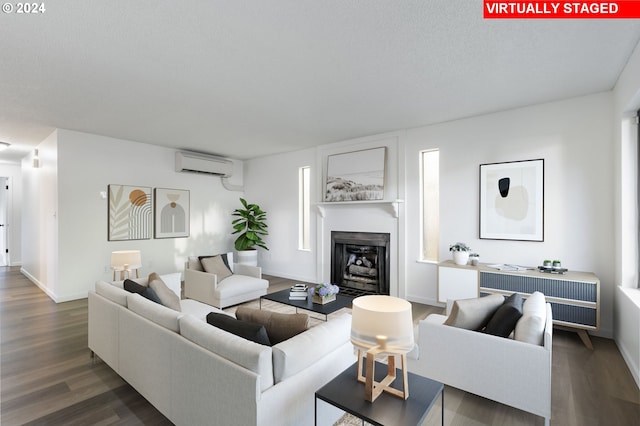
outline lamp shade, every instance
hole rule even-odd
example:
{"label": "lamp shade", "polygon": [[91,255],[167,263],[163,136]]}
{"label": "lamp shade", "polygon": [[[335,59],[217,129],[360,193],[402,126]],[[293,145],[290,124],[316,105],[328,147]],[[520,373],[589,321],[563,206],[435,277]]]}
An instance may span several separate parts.
{"label": "lamp shade", "polygon": [[139,250],[124,250],[122,251],[116,251],[112,252],[111,259],[111,267],[115,270],[121,270],[125,269],[125,264],[128,269],[136,269],[142,267],[141,260],[141,254]]}
{"label": "lamp shade", "polygon": [[352,318],[351,341],[358,348],[367,350],[380,344],[380,340],[386,341],[386,345],[396,350],[409,352],[414,346],[414,337],[411,305],[407,300],[385,295],[369,295],[355,298],[352,305]]}

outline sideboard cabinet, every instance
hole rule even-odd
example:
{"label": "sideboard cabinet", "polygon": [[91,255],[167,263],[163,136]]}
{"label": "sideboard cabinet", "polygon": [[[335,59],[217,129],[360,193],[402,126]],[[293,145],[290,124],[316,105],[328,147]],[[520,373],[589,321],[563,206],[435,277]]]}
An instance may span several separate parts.
{"label": "sideboard cabinet", "polygon": [[516,271],[501,271],[483,264],[476,266],[459,266],[450,261],[439,263],[438,272],[438,301],[444,303],[448,299],[470,298],[490,294],[499,294],[508,295],[518,292],[524,299],[537,290],[542,292],[551,305],[554,323],[577,331],[584,344],[592,350],[592,345],[588,334],[589,330],[595,331],[599,330],[600,314],[600,281],[594,273],[569,271],[564,274],[552,274],[540,272],[536,270]]}

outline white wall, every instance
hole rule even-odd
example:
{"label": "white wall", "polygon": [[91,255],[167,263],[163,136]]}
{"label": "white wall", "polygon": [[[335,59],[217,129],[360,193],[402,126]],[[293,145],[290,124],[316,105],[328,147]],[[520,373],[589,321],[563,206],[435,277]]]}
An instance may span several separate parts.
{"label": "white wall", "polygon": [[637,142],[638,126],[632,118],[640,107],[640,43],[628,62],[619,79],[613,92],[614,98],[614,115],[615,181],[614,185],[615,195],[615,255],[616,263],[614,284],[622,287],[617,289],[615,303],[615,339],[621,353],[633,375],[638,387],[640,387],[640,290],[637,286],[639,281],[638,273],[637,228],[638,213],[637,208]]}
{"label": "white wall", "polygon": [[57,161],[58,139],[58,131],[54,132],[38,145],[40,162],[40,168],[36,169],[32,168],[32,157],[28,156],[22,159],[22,178],[23,184],[21,236],[22,244],[22,266],[21,271],[51,297],[55,300],[58,289],[58,238],[57,227],[58,197],[58,168]]}
{"label": "white wall", "polygon": [[22,202],[23,184],[22,179],[21,164],[0,164],[0,176],[8,178],[7,184],[9,187],[7,200],[8,208],[7,226],[6,231],[8,234],[8,247],[9,252],[8,261],[10,266],[16,266],[22,264],[21,242]]}
{"label": "white wall", "polygon": [[245,161],[245,194],[247,202],[258,204],[267,214],[269,235],[264,239],[270,251],[259,249],[259,263],[264,273],[287,278],[309,282],[316,282],[316,240],[314,231],[316,226],[315,206],[312,206],[311,223],[311,250],[307,251],[298,249],[298,212],[299,168],[304,167],[311,167],[311,200],[315,199],[317,190],[318,172],[315,149],[309,149]]}
{"label": "white wall", "polygon": [[[610,92],[409,130],[405,141],[407,230],[419,222],[419,180],[418,155],[421,150],[440,148],[440,215],[440,260],[450,259],[448,247],[456,241],[466,242],[479,254],[482,262],[510,263],[537,266],[544,258],[560,259],[568,269],[594,272],[601,279],[601,333],[610,336],[612,331],[614,257],[613,242],[612,114]],[[479,164],[534,159],[545,159],[544,242],[529,242],[480,240],[478,226]],[[418,262],[421,236],[416,232],[407,232],[407,256],[406,271],[407,297],[412,300],[436,304],[436,265]]]}
{"label": "white wall", "polygon": [[[140,274],[144,275],[154,271],[164,273],[183,270],[186,257],[190,255],[214,254],[232,249],[231,226],[231,211],[239,205],[240,192],[231,192],[223,188],[219,177],[204,175],[176,173],[174,169],[174,150],[151,145],[60,129],[55,133],[56,144],[48,149],[41,144],[42,169],[29,170],[28,162],[23,165],[30,206],[37,206],[38,213],[25,212],[23,227],[23,270],[57,302],[85,297],[97,279],[112,279],[112,273],[108,268],[111,252],[115,250],[141,249],[143,264]],[[190,190],[190,237],[131,241],[107,241],[108,200],[101,197],[101,192],[106,192],[109,184],[129,185]],[[242,184],[242,162],[237,162],[237,178],[230,183]],[[57,154],[57,169],[54,174],[55,162],[47,157],[50,151]],[[50,271],[43,265],[44,259],[58,270]],[[37,173],[42,179],[32,178]]]}

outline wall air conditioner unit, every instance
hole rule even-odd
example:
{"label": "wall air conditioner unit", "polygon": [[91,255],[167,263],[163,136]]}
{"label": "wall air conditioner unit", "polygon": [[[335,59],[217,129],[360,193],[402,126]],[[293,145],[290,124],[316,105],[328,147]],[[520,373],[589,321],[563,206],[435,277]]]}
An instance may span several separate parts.
{"label": "wall air conditioner unit", "polygon": [[223,158],[205,154],[191,152],[179,151],[175,153],[175,168],[176,172],[185,172],[207,174],[224,177],[230,177],[233,172],[233,162]]}

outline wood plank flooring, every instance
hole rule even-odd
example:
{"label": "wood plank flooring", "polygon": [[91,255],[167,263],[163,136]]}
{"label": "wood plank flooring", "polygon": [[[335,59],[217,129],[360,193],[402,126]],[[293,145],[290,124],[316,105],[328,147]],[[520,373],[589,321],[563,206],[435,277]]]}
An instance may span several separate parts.
{"label": "wood plank flooring", "polygon": [[[19,272],[18,268],[0,268],[0,422],[3,426],[22,425],[168,425],[172,424],[103,362],[91,362],[87,342],[87,299],[56,304]],[[557,425],[640,425],[640,394],[613,341],[600,338],[592,338],[596,350],[590,351],[584,347],[575,333],[554,331],[553,387],[553,408],[551,424]],[[445,425],[537,425],[543,423],[539,417],[448,387],[445,399]],[[415,321],[441,309],[414,303],[413,313]],[[268,276],[271,292],[287,288],[292,281]],[[439,424],[439,417],[427,419],[426,424]]]}

